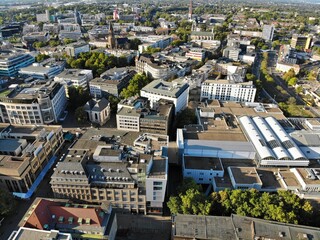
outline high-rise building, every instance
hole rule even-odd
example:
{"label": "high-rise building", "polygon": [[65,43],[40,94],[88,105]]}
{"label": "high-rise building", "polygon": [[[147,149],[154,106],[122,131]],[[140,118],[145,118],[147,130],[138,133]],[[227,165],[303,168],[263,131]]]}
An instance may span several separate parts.
{"label": "high-rise building", "polygon": [[273,40],[274,32],[274,26],[272,25],[264,25],[263,27],[262,38],[267,41],[271,41]]}

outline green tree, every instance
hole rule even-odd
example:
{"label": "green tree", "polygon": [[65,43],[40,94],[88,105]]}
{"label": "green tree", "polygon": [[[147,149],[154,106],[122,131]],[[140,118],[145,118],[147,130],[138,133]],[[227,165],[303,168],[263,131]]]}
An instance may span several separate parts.
{"label": "green tree", "polygon": [[130,40],[130,49],[137,50],[138,50],[138,46],[143,43],[141,41],[141,40],[137,38],[133,38],[135,39]]}
{"label": "green tree", "polygon": [[38,54],[35,58],[36,62],[41,62],[46,59],[50,58],[51,57],[45,54]]}
{"label": "green tree", "polygon": [[120,99],[112,95],[111,94],[108,98],[108,99],[110,103],[110,108],[112,113],[116,113],[117,111],[117,105],[120,101]]}
{"label": "green tree", "polygon": [[290,69],[290,70],[283,75],[283,79],[288,82],[290,79],[296,76],[295,72],[293,68]]}
{"label": "green tree", "polygon": [[288,85],[291,86],[295,86],[298,80],[296,77],[292,77],[294,78],[290,78],[288,81]]}
{"label": "green tree", "polygon": [[76,108],[75,113],[75,117],[78,123],[86,123],[88,120],[87,114],[85,110],[84,111],[84,107],[81,106],[81,107]]}
{"label": "green tree", "polygon": [[185,125],[196,124],[197,122],[197,120],[194,109],[191,109],[187,108],[185,109],[177,115],[177,128],[184,128]]}
{"label": "green tree", "polygon": [[67,45],[71,43],[76,42],[75,40],[67,38],[63,39],[64,44]]}
{"label": "green tree", "polygon": [[87,101],[89,101],[91,97],[89,92],[88,90],[84,90],[81,86],[77,87],[73,87],[73,86],[68,88],[69,102],[69,108],[72,110],[84,105]]}
{"label": "green tree", "polygon": [[0,217],[2,217],[8,215],[12,213],[16,206],[16,202],[11,193],[4,189],[0,189]]}
{"label": "green tree", "polygon": [[134,75],[132,79],[131,79],[129,84],[125,90],[124,88],[120,94],[121,97],[126,99],[127,98],[138,95],[140,94],[140,90],[150,82],[150,80],[146,75],[138,73],[139,74]]}

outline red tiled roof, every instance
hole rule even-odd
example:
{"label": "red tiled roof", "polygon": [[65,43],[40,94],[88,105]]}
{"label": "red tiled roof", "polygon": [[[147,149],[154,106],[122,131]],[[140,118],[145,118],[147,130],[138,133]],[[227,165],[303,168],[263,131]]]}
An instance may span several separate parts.
{"label": "red tiled roof", "polygon": [[[83,219],[83,224],[85,224],[86,219],[89,218],[91,219],[90,226],[102,227],[101,226],[103,218],[98,215],[103,210],[99,207],[92,207],[88,206],[87,208],[79,207],[73,207],[63,206],[60,202],[56,202],[44,199],[40,199],[36,207],[26,221],[24,222],[23,227],[29,227],[43,230],[44,225],[46,224],[59,223],[59,217],[64,217],[63,224],[69,224],[68,220],[71,216],[73,219],[72,225],[79,225],[78,221],[79,217]],[[52,218],[52,215],[55,215],[55,218]]]}

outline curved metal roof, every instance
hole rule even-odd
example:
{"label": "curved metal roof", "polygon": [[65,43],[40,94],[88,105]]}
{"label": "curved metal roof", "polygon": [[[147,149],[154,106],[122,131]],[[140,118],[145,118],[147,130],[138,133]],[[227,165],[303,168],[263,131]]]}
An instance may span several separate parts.
{"label": "curved metal roof", "polygon": [[243,116],[239,118],[239,120],[246,132],[251,141],[255,147],[261,159],[276,159],[275,155],[265,142],[259,131],[256,127],[251,118],[247,116]]}
{"label": "curved metal roof", "polygon": [[291,138],[278,122],[274,117],[266,117],[265,120],[271,128],[278,138],[282,144],[284,148],[288,151],[291,156],[291,158],[295,160],[302,159],[307,159],[306,157],[297,146]]}
{"label": "curved metal roof", "polygon": [[263,118],[259,116],[255,117],[252,118],[252,119],[260,131],[266,141],[278,159],[291,159],[291,157],[289,153],[284,149],[279,141],[276,137],[272,130],[271,130],[269,126]]}

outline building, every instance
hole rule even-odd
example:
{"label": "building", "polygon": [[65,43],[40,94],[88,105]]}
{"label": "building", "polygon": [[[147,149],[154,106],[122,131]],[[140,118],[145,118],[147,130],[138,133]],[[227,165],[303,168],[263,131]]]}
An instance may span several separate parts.
{"label": "building", "polygon": [[32,32],[27,34],[22,37],[22,42],[24,46],[31,49],[32,47],[33,49],[33,43],[38,42],[48,42],[50,39],[50,34],[47,32]]}
{"label": "building", "polygon": [[189,92],[189,85],[185,83],[179,84],[181,83],[175,82],[167,82],[159,80],[155,80],[150,83],[141,89],[140,94],[141,92],[141,97],[145,97],[149,99],[151,108],[156,105],[157,102],[161,99],[167,100],[173,102],[175,106],[175,114],[176,114],[186,108],[188,104]]}
{"label": "building", "polygon": [[140,35],[142,36],[137,36],[135,37],[141,40],[142,44],[138,46],[138,49],[139,53],[143,53],[148,47],[157,48],[163,49],[170,45],[173,40],[174,39],[170,36],[149,35],[148,35],[149,36]]}
{"label": "building", "polygon": [[186,215],[178,214],[172,218],[172,239],[175,240],[201,239],[206,240],[213,239],[217,240],[232,239],[244,239],[248,240],[265,239],[286,239],[290,240],[301,239],[316,239],[320,238],[320,229],[306,226],[282,223],[273,221],[247,217],[232,214],[230,217],[220,216],[210,216]]}
{"label": "building", "polygon": [[22,24],[20,23],[14,22],[7,25],[0,27],[0,35],[2,35],[2,38],[6,39],[16,34],[21,34],[22,30]]}
{"label": "building", "polygon": [[295,49],[298,48],[300,48],[302,50],[306,50],[311,48],[311,45],[313,36],[311,35],[305,36],[303,35],[293,34],[291,39],[291,43],[290,46]]}
{"label": "building", "polygon": [[30,66],[26,67],[20,69],[19,74],[24,76],[31,77],[42,80],[49,79],[53,79],[53,78],[64,70],[65,62],[63,61],[54,61],[56,60],[51,58],[46,60],[45,60],[40,63],[34,63]]}
{"label": "building", "polygon": [[[130,154],[125,154],[116,139],[112,132],[107,131],[108,136],[99,129],[99,136],[95,135],[85,134],[86,139],[82,139],[78,140],[69,152],[64,160],[57,165],[50,182],[55,197],[71,199],[92,203],[99,203],[102,201],[109,201],[113,206],[129,212],[144,213],[155,211],[162,211],[159,205],[159,201],[162,200],[162,191],[166,189],[167,163],[162,161],[155,162],[164,158],[157,156],[153,156],[153,149],[148,149],[149,153],[144,152],[137,155],[133,152]],[[156,186],[152,190],[151,196],[159,196],[150,201],[155,201],[152,208],[151,203],[147,200],[147,196],[150,196],[149,189],[145,187],[147,182]],[[153,138],[154,143],[149,146],[157,145],[157,139]],[[166,183],[158,183],[158,178],[163,180]],[[118,140],[125,134],[117,136]],[[146,180],[149,178],[155,178],[148,181]]]}
{"label": "building", "polygon": [[14,193],[17,198],[29,199],[37,188],[46,172],[51,168],[56,159],[55,155],[59,152],[64,143],[63,134],[61,126],[43,126],[39,125],[35,126],[27,126],[17,125],[1,124],[0,141],[0,160],[1,164],[0,169],[0,187]]}
{"label": "building", "polygon": [[259,192],[261,189],[263,184],[258,173],[257,172],[256,168],[252,167],[228,167],[228,171],[231,181],[232,185],[234,189],[257,189]]}
{"label": "building", "polygon": [[291,48],[291,46],[289,45],[281,45],[279,50],[279,54],[278,61],[279,63],[296,64],[297,62],[297,58],[296,54],[295,49]]}
{"label": "building", "polygon": [[113,27],[111,22],[109,22],[109,26],[107,40],[107,45],[106,47],[110,49],[115,49],[116,47],[116,41],[115,39]]}
{"label": "building", "polygon": [[238,61],[239,59],[239,55],[241,51],[241,49],[240,48],[232,47],[228,47],[223,50],[223,57],[228,58],[234,61]]}
{"label": "building", "polygon": [[178,64],[171,61],[162,60],[156,59],[154,57],[147,55],[140,55],[140,56],[136,58],[136,71],[140,73],[144,73],[151,78],[155,79],[159,79],[166,80],[176,76],[184,76],[190,69],[190,65],[185,63]]}
{"label": "building", "polygon": [[89,82],[89,84],[90,92],[91,96],[99,98],[103,97],[107,97],[111,95],[118,97],[119,97],[122,90],[127,87],[130,81],[136,73],[137,72],[133,70],[128,68],[114,68],[108,70],[100,75],[100,78],[95,78]]}
{"label": "building", "polygon": [[259,157],[258,161],[258,165],[267,166],[309,166],[309,161],[293,140],[274,117],[269,117],[263,118],[258,116],[251,118],[247,116],[243,116],[238,118],[244,131],[250,140],[254,145]]}
{"label": "building", "polygon": [[38,22],[50,22],[50,14],[48,9],[47,9],[44,14],[36,14],[37,23]]}
{"label": "building", "polygon": [[215,99],[225,101],[248,102],[254,102],[255,97],[256,93],[256,88],[252,81],[248,82],[238,82],[227,80],[205,80],[201,85],[201,94],[200,98],[203,99],[213,100]]}
{"label": "building", "polygon": [[67,102],[65,91],[64,87],[60,84],[52,81],[46,82],[33,82],[29,84],[21,85],[12,85],[0,94],[0,120],[7,123],[28,125],[57,123],[59,120],[65,109]]}
{"label": "building", "polygon": [[213,178],[216,177],[223,177],[224,173],[224,169],[220,158],[212,157],[206,156],[208,157],[200,156],[202,157],[197,156],[183,155],[182,164],[183,175],[186,179],[186,177],[191,177],[199,184],[212,184]]}
{"label": "building", "polygon": [[10,235],[8,240],[21,240],[30,239],[37,240],[48,239],[67,240],[72,240],[72,237],[70,233],[62,233],[56,230],[41,230],[30,228],[21,227],[16,231],[15,231]]}
{"label": "building", "polygon": [[32,64],[35,60],[35,58],[29,54],[19,50],[0,50],[0,76],[5,76],[12,77],[16,76],[18,72],[21,68],[26,67]]}
{"label": "building", "polygon": [[291,69],[293,69],[294,70],[296,75],[300,72],[300,66],[297,64],[288,63],[282,62],[277,62],[276,66],[276,70],[282,72],[287,72]]}
{"label": "building", "polygon": [[90,47],[88,43],[84,42],[75,42],[77,43],[72,43],[68,45],[65,49],[65,51],[67,55],[72,57],[76,57],[81,53],[85,53],[90,51]]}
{"label": "building", "polygon": [[118,104],[117,121],[117,128],[120,130],[132,131],[150,133],[162,134],[167,135],[170,131],[172,123],[172,116],[174,111],[174,107],[173,103],[166,101],[162,100],[156,105],[152,108],[149,107],[149,100],[142,98],[137,98],[135,99],[123,100]]}
{"label": "building", "polygon": [[204,49],[200,48],[192,48],[186,53],[186,57],[200,61],[204,61],[205,57],[205,53],[206,53]]}
{"label": "building", "polygon": [[85,110],[88,116],[88,120],[93,123],[99,124],[101,126],[105,124],[110,118],[110,103],[107,99],[103,98],[99,99],[101,100],[92,99],[87,102],[84,106],[84,110]]}
{"label": "building", "polygon": [[18,226],[45,231],[54,231],[71,234],[73,239],[82,239],[95,238],[109,240],[114,240],[117,232],[117,218],[111,206],[106,203],[103,203],[99,205],[78,204],[68,201],[60,199],[54,199],[36,198],[20,222]]}
{"label": "building", "polygon": [[274,32],[275,29],[273,25],[263,25],[262,38],[267,41],[271,41],[273,40]]}
{"label": "building", "polygon": [[65,86],[66,95],[68,95],[68,87],[82,87],[83,89],[87,89],[88,87],[88,83],[92,78],[93,80],[93,75],[92,70],[80,69],[65,69],[65,70],[56,76],[55,75],[54,81],[59,83]]}

